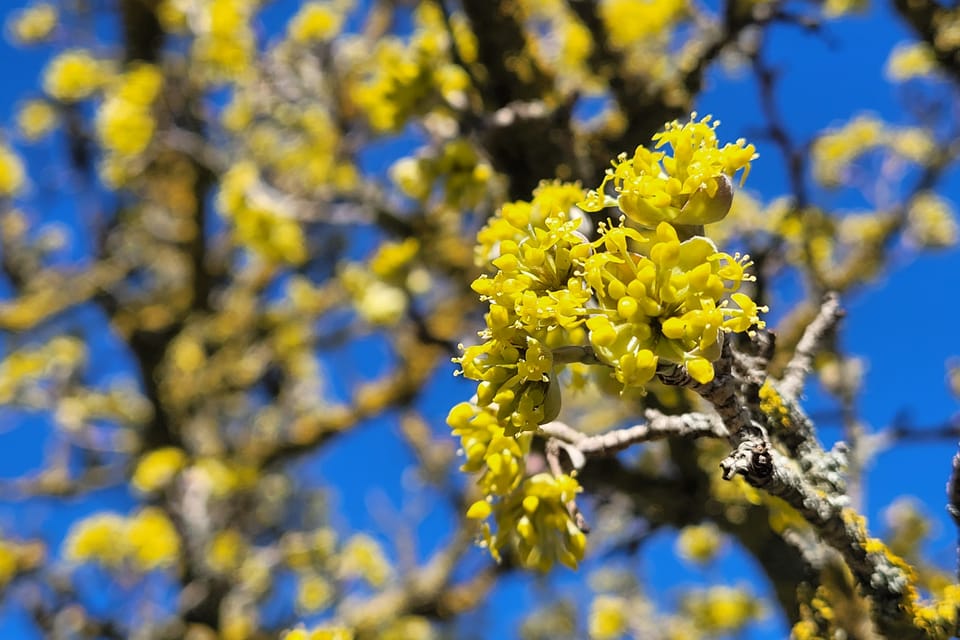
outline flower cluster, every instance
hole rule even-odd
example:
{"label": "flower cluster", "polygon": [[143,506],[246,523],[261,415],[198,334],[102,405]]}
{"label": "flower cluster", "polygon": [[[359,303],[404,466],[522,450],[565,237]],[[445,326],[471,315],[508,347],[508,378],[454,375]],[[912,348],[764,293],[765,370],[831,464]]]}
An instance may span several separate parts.
{"label": "flower cluster", "polygon": [[416,157],[406,157],[393,164],[390,170],[391,178],[405,196],[424,202],[435,192],[442,192],[444,200],[448,205],[463,209],[473,208],[488,195],[494,174],[491,165],[481,157],[469,142],[459,139],[445,144],[433,154],[420,154]]}
{"label": "flower cluster", "polygon": [[299,223],[268,196],[261,182],[257,168],[253,163],[241,162],[230,168],[222,178],[218,198],[219,210],[232,223],[238,244],[247,247],[261,257],[270,262],[298,265],[307,259],[306,239]]}
{"label": "flower cluster", "polygon": [[137,155],[144,150],[152,137],[156,124],[150,112],[151,105],[158,95],[163,83],[163,75],[155,65],[145,64],[138,64],[118,78],[113,87],[108,90],[106,98],[97,115],[97,131],[103,147],[122,156]]}
{"label": "flower cluster", "polygon": [[202,77],[213,83],[238,79],[251,69],[256,49],[256,39],[251,23],[255,9],[255,3],[244,0],[211,0],[206,3],[198,3],[191,9],[187,23],[191,26],[195,36],[192,45],[192,58],[197,64]]}
{"label": "flower cluster", "polygon": [[108,64],[95,58],[87,51],[83,49],[70,49],[59,54],[49,62],[44,71],[43,80],[43,87],[47,94],[57,100],[65,102],[73,102],[87,98],[97,90],[109,76]]}
{"label": "flower cluster", "polygon": [[531,434],[524,434],[519,437],[508,437],[491,409],[479,409],[471,403],[461,402],[450,411],[447,421],[454,435],[460,438],[462,450],[466,460],[461,470],[481,474],[478,483],[484,495],[505,496],[520,485],[525,471],[525,458],[529,450]]}
{"label": "flower cluster", "polygon": [[586,537],[571,517],[567,506],[581,489],[575,478],[565,474],[555,476],[548,473],[540,473],[526,479],[519,490],[512,492],[493,506],[487,501],[476,501],[466,513],[472,519],[483,520],[494,514],[497,530],[494,534],[487,523],[483,524],[484,540],[492,556],[499,560],[501,550],[510,543],[523,566],[547,572],[557,561],[570,568],[576,568],[582,559],[586,546]]}
{"label": "flower cluster", "polygon": [[9,32],[19,44],[35,44],[49,39],[57,26],[59,15],[57,7],[47,2],[40,2],[14,13],[8,24]]}
{"label": "flower cluster", "polygon": [[[695,380],[705,384],[714,378],[713,362],[719,357],[725,331],[744,332],[754,325],[763,326],[758,316],[759,308],[748,295],[736,292],[742,282],[750,278],[744,270],[751,264],[747,258],[720,253],[709,239],[698,235],[681,243],[673,226],[661,222],[652,241],[623,225],[606,229],[601,241],[606,251],[594,253],[587,262],[585,276],[603,311],[587,320],[590,342],[599,358],[615,367],[617,379],[626,386],[640,386],[652,380],[660,359],[683,365]],[[628,242],[649,243],[649,256],[637,254],[629,249]],[[736,307],[726,304],[727,293]]]}
{"label": "flower cluster", "polygon": [[312,1],[303,5],[298,12],[290,21],[288,28],[290,38],[299,43],[310,44],[328,41],[334,37],[340,32],[345,18],[344,13],[345,6],[337,6],[331,3]]}
{"label": "flower cluster", "polygon": [[460,360],[465,377],[478,381],[478,404],[485,407],[495,402],[498,417],[510,437],[521,431],[533,431],[541,424],[554,418],[559,408],[559,390],[553,378],[553,347],[584,340],[582,328],[591,294],[580,274],[591,251],[591,245],[579,230],[583,220],[574,210],[574,204],[582,195],[582,190],[572,185],[542,184],[531,201],[506,204],[501,211],[478,235],[480,259],[498,270],[493,279],[482,275],[472,286],[490,305],[484,343],[466,348]]}
{"label": "flower cluster", "polygon": [[449,62],[450,38],[446,36],[445,20],[439,8],[432,3],[419,3],[414,13],[415,29],[409,43],[393,36],[381,38],[372,54],[367,48],[353,51],[356,61],[354,82],[349,93],[351,100],[364,113],[372,128],[379,132],[392,132],[400,129],[410,116],[422,113],[438,103],[434,98],[437,94],[450,104],[464,104],[469,77],[461,66]]}
{"label": "flower cluster", "polygon": [[[719,148],[715,130],[718,123],[708,115],[698,121],[692,120],[684,125],[676,121],[667,124],[664,131],[654,136],[655,150],[667,145],[672,149],[673,155],[639,146],[631,159],[625,153],[618,157],[598,189],[591,192],[581,206],[588,211],[596,211],[609,206],[616,206],[631,220],[645,227],[654,228],[663,221],[676,225],[700,225],[720,221],[729,211],[733,193],[730,177],[743,168],[741,183],[749,173],[751,161],[757,157],[755,147],[742,139]],[[617,199],[605,194],[607,183],[612,183]]]}
{"label": "flower cluster", "polygon": [[672,28],[687,13],[687,3],[683,0],[609,0],[600,4],[601,15],[605,26],[609,31],[612,43],[619,48],[627,48],[639,42],[660,36]]}
{"label": "flower cluster", "polygon": [[[543,473],[528,475],[526,459],[538,426],[556,418],[560,409],[559,368],[574,361],[606,367],[622,388],[645,389],[662,363],[683,366],[692,378],[704,384],[712,380],[726,333],[742,333],[763,325],[760,307],[739,287],[754,278],[745,271],[751,264],[749,257],[724,253],[699,231],[702,224],[719,220],[729,211],[733,185],[730,179],[742,168],[745,176],[756,151],[743,140],[719,147],[710,116],[687,124],[670,123],[654,140],[673,149],[672,156],[639,148],[631,161],[621,156],[598,191],[587,195],[579,185],[542,182],[529,202],[508,202],[477,234],[476,262],[495,273],[481,276],[471,286],[489,305],[482,343],[465,348],[459,362],[463,376],[477,383],[475,400],[453,407],[447,421],[460,440],[466,460],[462,470],[479,474],[478,485],[485,497],[471,505],[467,516],[482,521],[493,515],[496,531],[483,524],[486,542],[495,558],[510,543],[523,565],[546,570],[556,562],[575,567],[582,557],[585,539],[576,524],[574,500],[580,486],[572,476]],[[594,211],[616,205],[623,214],[618,223],[600,223],[596,236],[581,209]],[[602,195],[611,180],[619,198]],[[654,230],[637,230],[633,222]]]}
{"label": "flower cluster", "polygon": [[125,181],[129,163],[145,151],[153,138],[157,125],[153,112],[153,106],[163,85],[163,75],[156,65],[141,63],[135,65],[111,82],[106,89],[104,102],[97,111],[96,128],[101,147],[107,152],[102,168],[102,175],[109,184],[119,185]]}
{"label": "flower cluster", "polygon": [[146,507],[128,518],[114,513],[98,513],[76,523],[71,529],[64,543],[64,556],[75,562],[96,562],[110,568],[128,567],[139,572],[174,566],[178,561],[181,544],[180,538],[173,524],[163,511],[154,507]]}
{"label": "flower cluster", "polygon": [[929,131],[919,127],[894,127],[869,114],[860,114],[840,127],[825,131],[816,139],[811,148],[813,172],[817,181],[826,186],[835,187],[841,184],[857,160],[872,152],[885,151],[910,162],[922,165],[931,161],[935,154],[936,145]]}
{"label": "flower cluster", "polygon": [[462,470],[481,474],[478,483],[486,497],[474,503],[467,512],[468,518],[485,521],[493,515],[496,525],[495,532],[486,521],[482,526],[484,543],[495,558],[499,559],[503,548],[511,544],[523,566],[547,571],[558,561],[568,567],[576,567],[583,556],[585,537],[573,520],[567,506],[581,489],[573,477],[565,475],[557,477],[544,473],[526,477],[526,457],[530,449],[532,434],[522,434],[516,437],[507,436],[491,408],[478,408],[475,404],[463,402],[452,408],[447,420],[455,435],[459,436],[466,460]]}
{"label": "flower cluster", "polygon": [[55,127],[57,122],[57,113],[49,103],[43,100],[30,100],[19,106],[16,116],[17,131],[28,141],[33,142],[43,137]]}
{"label": "flower cluster", "polygon": [[890,53],[886,64],[885,73],[886,77],[894,82],[900,82],[916,78],[930,77],[937,73],[937,64],[934,50],[926,43],[905,43],[897,44]]}
{"label": "flower cluster", "polygon": [[23,163],[14,150],[0,140],[0,197],[9,197],[17,194],[22,188],[26,179],[26,175]]}

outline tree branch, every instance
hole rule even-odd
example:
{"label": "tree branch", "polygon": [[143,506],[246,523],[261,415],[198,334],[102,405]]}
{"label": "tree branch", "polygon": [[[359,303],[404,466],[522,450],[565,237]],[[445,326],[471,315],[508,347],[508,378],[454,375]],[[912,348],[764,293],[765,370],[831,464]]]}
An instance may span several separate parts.
{"label": "tree branch", "polygon": [[793,357],[787,365],[779,384],[779,390],[782,395],[791,398],[797,398],[802,391],[806,376],[811,370],[812,361],[816,351],[821,345],[826,335],[833,329],[844,314],[836,293],[831,292],[824,297],[818,314],[807,327],[796,347]]}
{"label": "tree branch", "polygon": [[960,451],[952,458],[952,468],[950,477],[946,487],[948,500],[947,509],[958,529],[958,547],[957,551],[958,559],[957,576],[960,581]]}

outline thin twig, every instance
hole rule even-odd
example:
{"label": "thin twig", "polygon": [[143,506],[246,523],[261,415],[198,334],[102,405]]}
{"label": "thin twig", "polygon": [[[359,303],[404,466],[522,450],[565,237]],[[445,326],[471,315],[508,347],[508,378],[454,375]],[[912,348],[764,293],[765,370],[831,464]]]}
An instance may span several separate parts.
{"label": "thin twig", "polygon": [[688,413],[680,415],[666,415],[655,410],[648,410],[645,415],[647,422],[590,436],[562,422],[555,421],[541,425],[540,431],[552,438],[568,444],[585,457],[610,455],[638,443],[674,437],[701,437],[726,438],[729,434],[718,416],[700,413]]}
{"label": "thin twig", "polygon": [[[559,454],[561,446],[560,441],[551,437],[546,444],[545,451],[546,457],[551,473],[555,476],[563,475],[564,472],[560,463]],[[565,503],[565,507],[570,516],[580,531],[588,533],[590,528],[578,506],[574,498]]]}
{"label": "thin twig", "polygon": [[813,358],[824,338],[835,325],[843,315],[837,294],[830,292],[825,296],[818,314],[812,322],[808,325],[796,347],[793,357],[787,365],[779,385],[780,392],[787,397],[796,398],[802,391],[806,376],[810,372]]}

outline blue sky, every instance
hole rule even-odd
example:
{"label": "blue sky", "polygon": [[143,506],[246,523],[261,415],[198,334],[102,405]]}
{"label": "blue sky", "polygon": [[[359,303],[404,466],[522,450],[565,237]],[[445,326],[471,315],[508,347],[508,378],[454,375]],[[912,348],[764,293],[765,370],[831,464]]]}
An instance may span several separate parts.
{"label": "blue sky", "polygon": [[[867,361],[866,392],[858,399],[862,415],[871,428],[880,429],[903,417],[920,427],[940,424],[958,411],[957,400],[951,397],[944,380],[946,358],[960,355],[960,335],[952,326],[960,315],[960,288],[954,280],[960,272],[960,251],[953,249],[919,256],[901,251],[894,270],[842,302],[849,312],[842,329],[843,345]],[[882,76],[889,48],[909,35],[883,5],[876,4],[865,14],[830,23],[823,38],[786,26],[771,29],[770,58],[782,74],[777,103],[796,141],[803,142],[818,131],[866,110],[895,123],[904,123],[903,93]],[[372,506],[384,501],[399,508],[410,458],[396,453],[403,447],[369,448],[370,438],[389,442],[396,439],[396,416],[389,415],[366,424],[301,469],[304,478],[333,485],[340,528],[383,531],[383,520],[374,516]],[[931,558],[946,566],[954,561],[955,530],[944,510],[944,489],[956,443],[901,444],[880,454],[868,471],[865,507],[873,531],[882,531],[881,514],[895,497],[906,494],[917,496],[937,523],[929,550]],[[752,137],[761,121],[756,86],[749,73],[730,72],[718,66],[710,72],[707,85],[696,106],[700,113],[711,113],[722,121],[722,138]],[[658,599],[670,605],[677,583],[702,583],[722,575],[727,581],[748,580],[762,586],[753,567],[734,550],[709,573],[690,570],[672,556],[672,536],[658,536],[636,564],[658,590]],[[114,489],[78,503],[51,501],[0,504],[0,530],[21,532],[41,530],[49,541],[59,541],[70,519],[103,505],[125,510],[133,503],[124,489]],[[44,418],[0,407],[0,477],[9,478],[38,466],[42,452],[40,435],[51,427]],[[6,73],[0,100],[0,125],[8,129],[18,100],[39,95],[40,70],[49,53],[43,49],[19,49],[0,41],[0,61]],[[494,606],[511,615],[487,617],[489,637],[503,637],[532,597],[531,578],[512,578],[494,595]],[[764,140],[755,140],[760,154],[746,186],[766,201],[786,190],[784,167],[775,148]],[[438,371],[437,392],[423,409],[439,425],[453,400],[470,396],[469,386],[447,377],[450,372]],[[440,510],[430,513],[417,530],[423,537],[435,539],[451,526],[451,515]],[[815,200],[826,207],[855,208],[863,205],[853,193],[829,193],[814,189]],[[69,222],[83,208],[47,195],[47,215]],[[30,637],[9,608],[0,614],[0,631],[7,637]],[[582,575],[562,574],[559,590],[576,595],[582,592]],[[33,170],[43,166],[55,151],[41,146],[26,152]],[[387,166],[386,158],[404,148],[388,145],[368,158],[369,166]],[[109,367],[127,368],[111,340],[102,338]],[[772,619],[754,631],[757,638],[783,636],[779,620]],[[811,413],[832,405],[814,385],[807,394]],[[947,179],[944,194],[960,203],[960,181]],[[296,2],[277,2],[266,22],[288,13]],[[822,435],[829,442],[839,437],[839,428],[825,423]],[[0,15],[27,3],[17,0],[0,10]],[[106,21],[97,28],[109,37],[112,27]],[[367,356],[383,348],[371,342]]]}

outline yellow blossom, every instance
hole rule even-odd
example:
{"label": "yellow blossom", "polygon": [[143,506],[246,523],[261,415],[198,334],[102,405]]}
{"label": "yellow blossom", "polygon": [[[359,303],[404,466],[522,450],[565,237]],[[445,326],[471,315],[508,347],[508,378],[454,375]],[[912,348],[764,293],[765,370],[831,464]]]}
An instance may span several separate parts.
{"label": "yellow blossom", "polygon": [[334,594],[333,588],[329,582],[321,576],[313,574],[314,575],[302,575],[298,581],[296,601],[298,609],[305,612],[311,612],[318,611],[326,607],[330,602]]}
{"label": "yellow blossom", "polygon": [[23,164],[12,148],[1,142],[0,143],[0,197],[9,197],[17,194],[23,187],[26,175]]}
{"label": "yellow blossom", "polygon": [[907,215],[907,234],[914,243],[922,247],[937,248],[949,247],[955,245],[958,239],[958,224],[955,211],[949,202],[930,192],[924,192],[916,196],[910,204]]}
{"label": "yellow blossom", "polygon": [[715,557],[719,549],[721,541],[720,534],[715,525],[707,523],[685,527],[681,530],[676,542],[678,554],[687,561],[699,564],[707,563]]}
{"label": "yellow blossom", "polygon": [[763,616],[763,610],[758,599],[743,589],[725,586],[715,586],[706,589],[693,591],[684,597],[681,604],[681,610],[687,615],[693,618],[698,627],[713,634],[729,634],[743,628],[746,624]]}
{"label": "yellow blossom", "polygon": [[346,541],[340,553],[340,573],[346,577],[359,577],[363,579],[373,587],[382,587],[391,575],[391,567],[380,545],[372,538],[364,534],[356,534]]}
{"label": "yellow blossom", "polygon": [[0,540],[0,589],[5,586],[16,576],[19,566],[19,556],[16,546],[4,540]]}
{"label": "yellow blossom", "polygon": [[180,470],[185,466],[187,459],[185,452],[181,449],[174,447],[165,447],[148,452],[139,459],[130,483],[139,491],[145,493],[156,491],[165,487]]}
{"label": "yellow blossom", "polygon": [[240,567],[246,550],[246,543],[241,534],[234,529],[230,528],[217,533],[210,542],[207,548],[206,561],[211,568],[218,573],[223,574],[234,571]]}
{"label": "yellow blossom", "polygon": [[624,598],[610,595],[598,595],[591,603],[588,621],[588,629],[589,637],[593,640],[613,640],[621,637],[627,631],[627,617],[628,603]]}
{"label": "yellow blossom", "polygon": [[272,262],[302,264],[307,258],[306,240],[299,223],[286,212],[278,210],[278,205],[265,192],[261,183],[257,167],[251,162],[241,162],[230,168],[222,177],[217,201],[221,212],[232,224],[239,245],[248,247],[257,254]]}
{"label": "yellow blossom", "polygon": [[[667,124],[664,131],[653,136],[657,149],[667,145],[672,149],[672,155],[638,146],[632,158],[621,153],[597,190],[591,191],[579,206],[588,211],[596,211],[615,205],[630,219],[645,227],[654,228],[663,221],[676,225],[701,225],[719,221],[727,215],[733,199],[733,188],[730,178],[743,169],[741,183],[746,179],[752,162],[757,156],[755,147],[742,139],[719,147],[715,129],[718,124],[708,115],[698,121],[694,112],[689,123],[681,124],[676,121]],[[609,182],[617,194],[615,199],[604,193]]]}
{"label": "yellow blossom", "polygon": [[48,2],[40,2],[15,13],[10,24],[10,31],[14,39],[20,43],[31,44],[47,39],[56,27],[58,19],[58,9]]}
{"label": "yellow blossom", "polygon": [[343,21],[343,13],[328,2],[313,1],[304,4],[290,22],[288,28],[290,36],[295,42],[308,43],[328,40],[335,36],[340,31]]}
{"label": "yellow blossom", "polygon": [[252,68],[252,61],[256,47],[255,36],[250,24],[255,4],[246,0],[209,0],[197,5],[198,9],[190,25],[194,27],[196,36],[193,42],[192,55],[206,81],[217,82],[239,79]]}
{"label": "yellow blossom", "polygon": [[927,43],[900,43],[894,47],[888,58],[885,71],[887,77],[894,81],[902,81],[918,77],[928,77],[936,72],[936,60],[933,52]]}
{"label": "yellow blossom", "polygon": [[116,513],[98,513],[74,524],[68,533],[64,545],[64,556],[69,560],[79,562],[98,561],[109,567],[116,567],[125,559],[126,549],[124,542],[126,531],[126,520]]}
{"label": "yellow blossom", "polygon": [[643,42],[651,38],[663,38],[669,31],[671,26],[677,23],[686,10],[687,0],[605,0],[600,5],[600,12],[613,44],[621,49]]}
{"label": "yellow blossom", "polygon": [[180,538],[173,524],[163,511],[155,507],[146,507],[128,520],[124,533],[124,541],[128,551],[130,561],[133,566],[145,571],[173,565],[179,558]]}
{"label": "yellow blossom", "polygon": [[138,64],[118,78],[107,91],[106,99],[98,111],[96,122],[98,135],[104,149],[123,156],[135,156],[144,151],[154,135],[156,122],[151,112],[151,106],[158,94],[163,82],[163,77],[157,66],[146,64]]}
{"label": "yellow blossom", "polygon": [[829,17],[836,17],[863,11],[869,6],[868,0],[826,0],[823,6],[824,14]]}
{"label": "yellow blossom", "polygon": [[19,107],[16,116],[16,122],[19,132],[27,139],[33,141],[45,136],[55,126],[57,117],[55,111],[45,100],[30,100]]}
{"label": "yellow blossom", "polygon": [[487,523],[483,523],[484,543],[497,561],[501,556],[500,551],[508,545],[513,547],[521,564],[525,567],[547,572],[558,562],[569,568],[575,569],[583,558],[586,547],[586,537],[576,524],[568,507],[581,490],[579,483],[570,475],[553,476],[547,473],[539,473],[524,480],[521,485],[507,496],[494,502],[492,512],[496,525],[494,532]]}
{"label": "yellow blossom", "polygon": [[92,57],[85,49],[71,49],[61,53],[49,62],[43,73],[43,87],[47,94],[56,99],[66,102],[72,102],[86,98],[103,85],[107,78],[106,69],[104,63]]}

